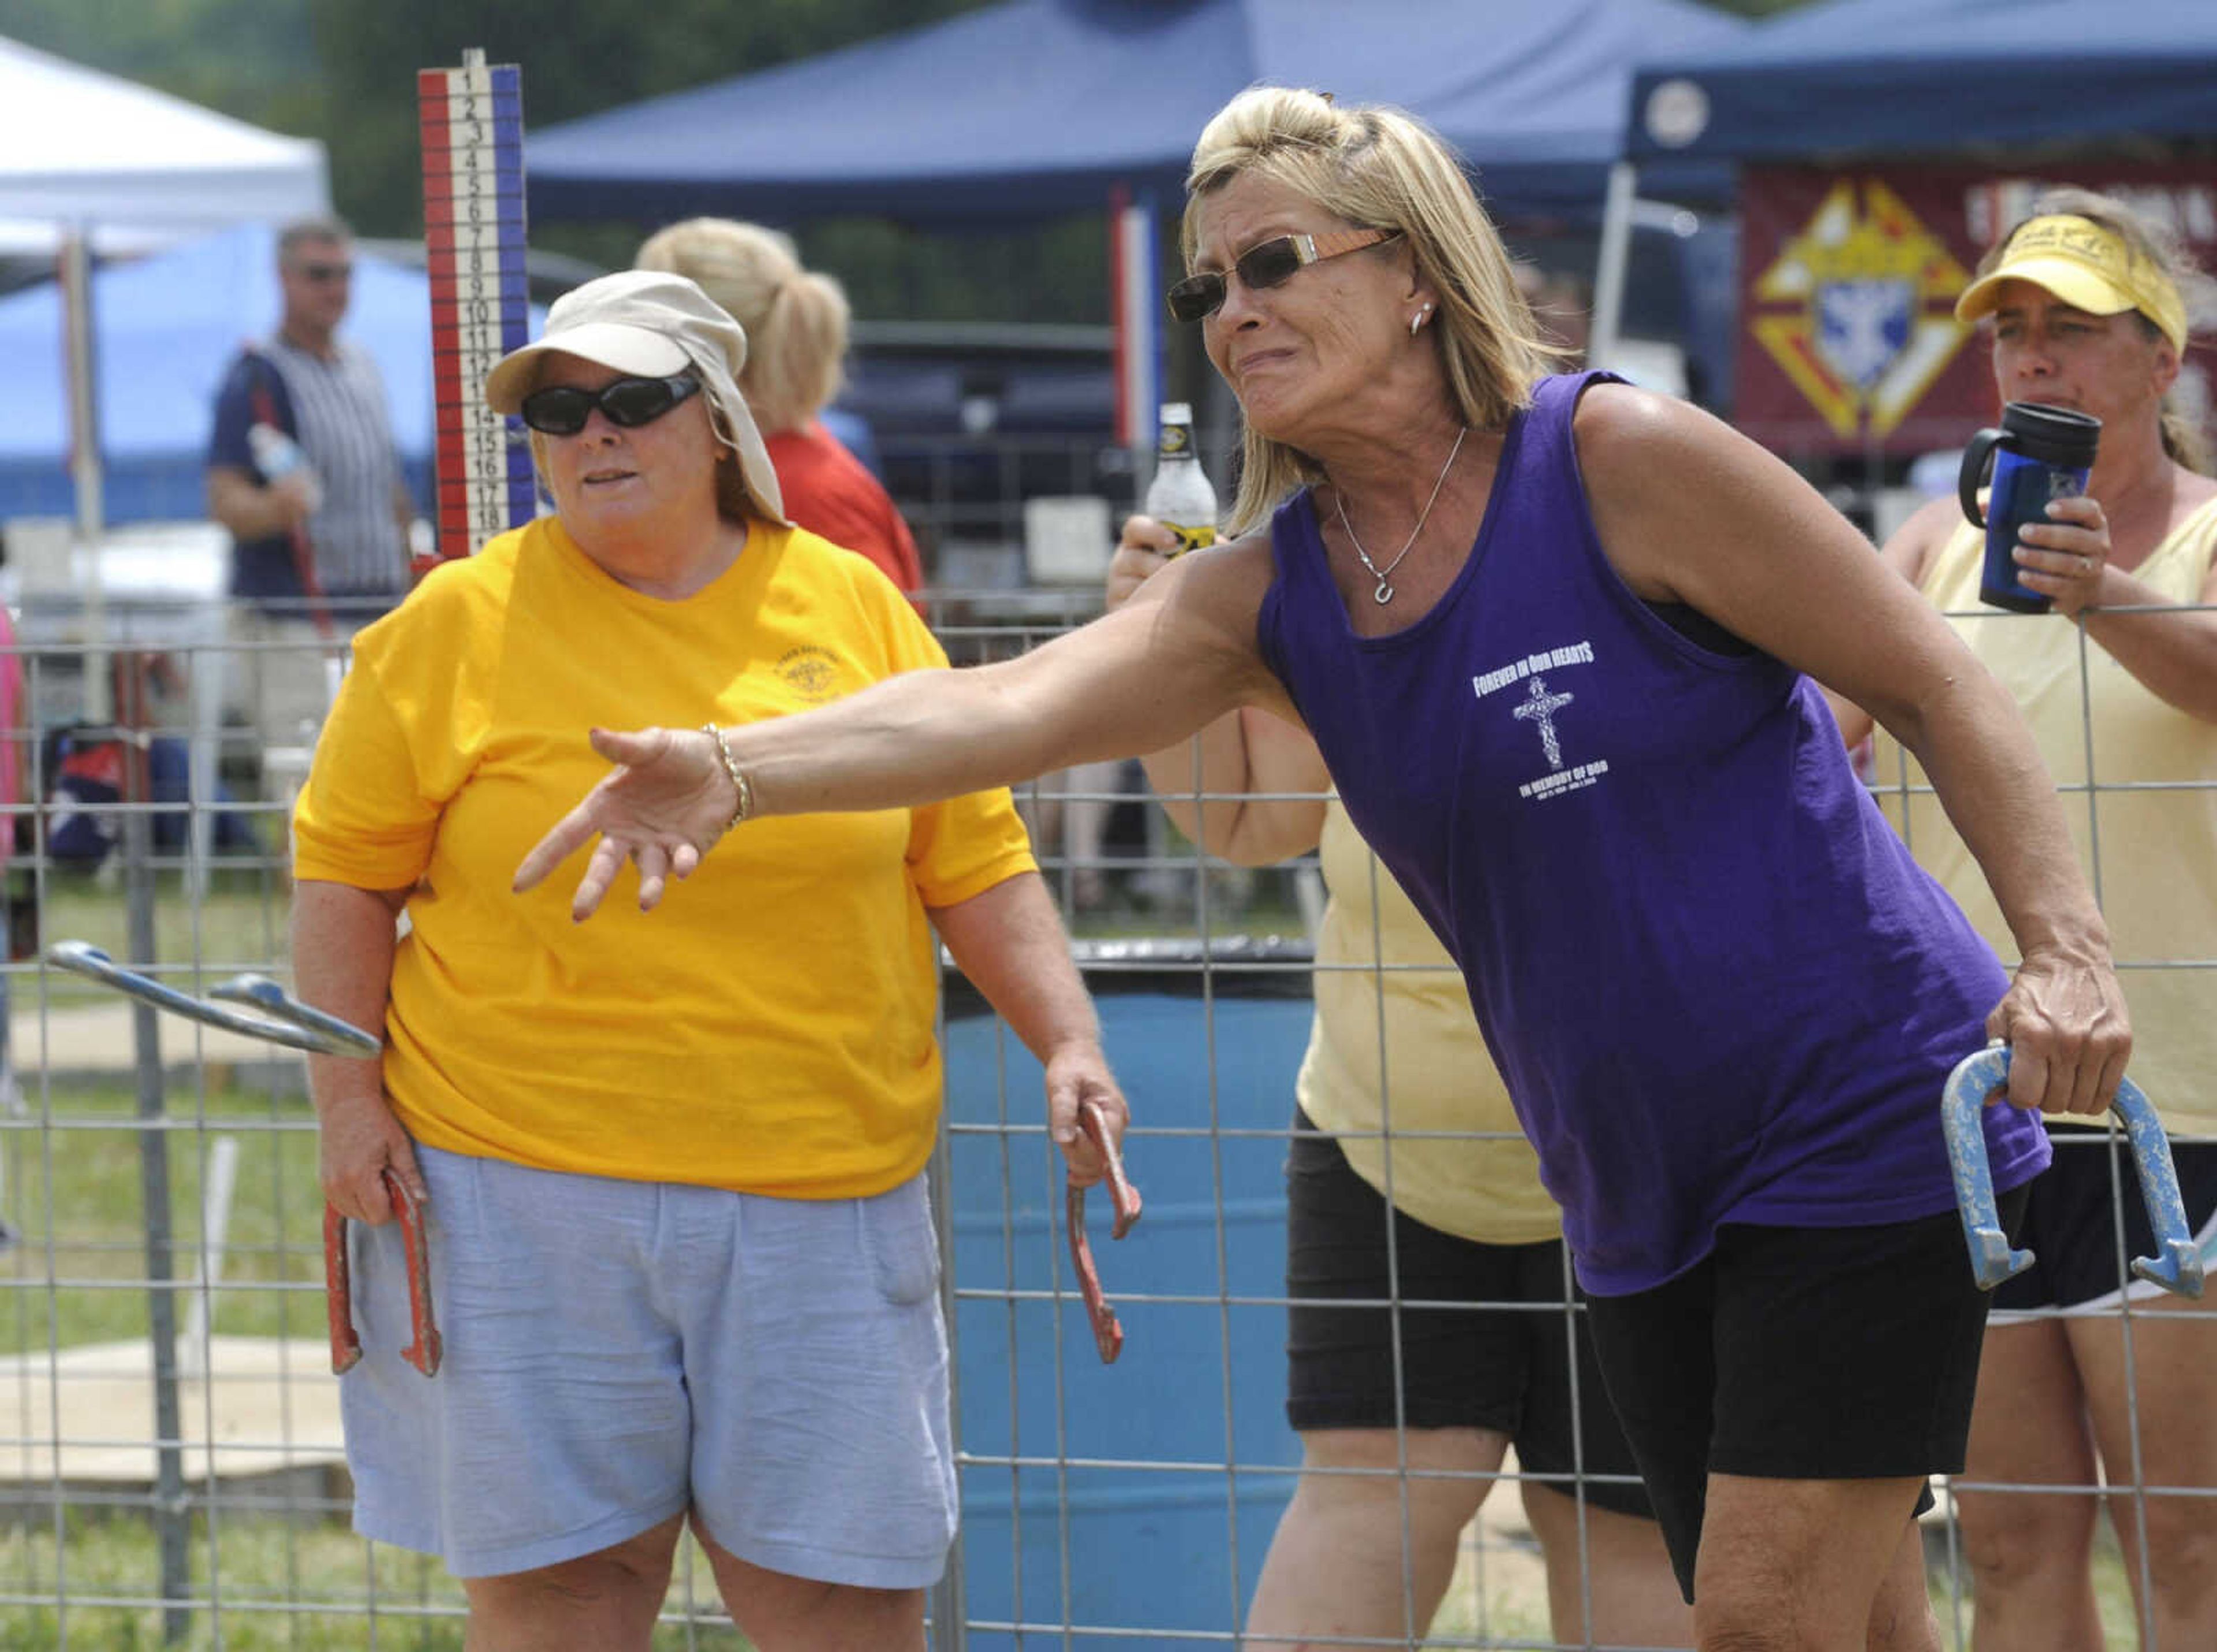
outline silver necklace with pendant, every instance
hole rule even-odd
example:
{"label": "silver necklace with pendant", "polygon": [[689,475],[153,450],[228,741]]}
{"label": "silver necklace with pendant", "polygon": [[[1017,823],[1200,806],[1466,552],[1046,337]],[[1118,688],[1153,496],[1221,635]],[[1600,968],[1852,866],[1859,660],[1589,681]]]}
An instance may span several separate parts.
{"label": "silver necklace with pendant", "polygon": [[1335,506],[1342,526],[1362,563],[1376,582],[1373,600],[1380,606],[1389,603],[1395,593],[1388,577],[1411,551],[1426,523],[1467,433],[1467,426],[1461,428],[1430,493],[1405,543],[1381,569],[1360,543],[1344,510],[1343,490],[1334,486]]}

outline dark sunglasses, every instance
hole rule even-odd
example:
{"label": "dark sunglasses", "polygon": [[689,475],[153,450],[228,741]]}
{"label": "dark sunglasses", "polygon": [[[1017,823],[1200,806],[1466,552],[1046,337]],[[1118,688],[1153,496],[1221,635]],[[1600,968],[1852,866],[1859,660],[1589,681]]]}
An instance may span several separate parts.
{"label": "dark sunglasses", "polygon": [[571,386],[553,386],[536,390],[522,399],[519,414],[530,429],[553,436],[574,436],[584,430],[596,407],[613,424],[622,428],[636,428],[654,422],[701,390],[701,381],[690,374],[664,378],[622,377],[594,392]]}
{"label": "dark sunglasses", "polygon": [[350,263],[334,263],[313,262],[303,263],[296,267],[298,274],[309,282],[320,284],[349,280],[354,268]]}
{"label": "dark sunglasses", "polygon": [[[1279,286],[1305,266],[1367,248],[1398,238],[1399,230],[1367,229],[1321,235],[1294,234],[1274,238],[1251,248],[1234,261],[1233,271],[1250,290]],[[1165,297],[1171,314],[1178,322],[1196,322],[1216,312],[1226,300],[1229,284],[1225,272],[1211,271],[1191,275],[1170,288]]]}

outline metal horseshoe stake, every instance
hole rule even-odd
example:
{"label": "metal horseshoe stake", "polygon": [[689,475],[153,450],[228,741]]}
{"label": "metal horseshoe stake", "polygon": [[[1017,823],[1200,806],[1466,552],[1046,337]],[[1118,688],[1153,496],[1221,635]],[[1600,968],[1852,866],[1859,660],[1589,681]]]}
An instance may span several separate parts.
{"label": "metal horseshoe stake", "polygon": [[[381,1040],[349,1023],[289,998],[276,982],[261,974],[242,974],[212,988],[207,999],[197,999],[115,963],[104,950],[82,941],[65,940],[50,946],[45,956],[51,965],[89,977],[180,1017],[265,1042],[311,1053],[355,1058],[374,1057],[382,1052]],[[209,999],[250,1005],[260,1013],[248,1014]]]}
{"label": "metal horseshoe stake", "polygon": [[[1986,1097],[2005,1086],[2010,1067],[2010,1049],[1998,1043],[1975,1053],[1955,1066],[1942,1092],[1942,1121],[1956,1196],[1977,1284],[1989,1291],[2031,1265],[2033,1253],[2011,1247],[2001,1227],[1982,1123]],[[2132,1259],[2134,1274],[2177,1295],[2197,1299],[2202,1293],[2205,1272],[2189,1227],[2167,1138],[2146,1093],[2129,1077],[2121,1080],[2112,1109],[2127,1133],[2158,1255]]]}
{"label": "metal horseshoe stake", "polygon": [[[277,982],[262,974],[244,973],[211,988],[207,999],[197,999],[115,963],[104,950],[82,941],[66,940],[48,948],[46,961],[183,1018],[277,1045],[311,1053],[361,1059],[380,1055],[383,1042],[368,1031],[289,997]],[[428,1377],[436,1373],[443,1353],[430,1294],[428,1235],[420,1206],[389,1168],[382,1175],[399,1224],[406,1262],[413,1341],[401,1357]],[[327,1204],[324,1219],[326,1294],[333,1371],[342,1375],[360,1359],[362,1349],[352,1326],[345,1217]],[[225,1007],[230,1003],[250,1006],[256,1014]]]}

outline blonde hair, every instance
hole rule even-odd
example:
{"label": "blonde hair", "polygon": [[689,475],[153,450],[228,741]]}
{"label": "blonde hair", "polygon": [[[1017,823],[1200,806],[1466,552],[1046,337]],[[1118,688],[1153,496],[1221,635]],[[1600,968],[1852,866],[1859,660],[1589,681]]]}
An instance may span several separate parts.
{"label": "blonde hair", "polygon": [[[1189,270],[1196,258],[1198,213],[1204,198],[1241,176],[1258,176],[1291,189],[1354,226],[1400,231],[1413,254],[1417,275],[1437,291],[1440,311],[1434,331],[1459,420],[1473,430],[1499,430],[1529,399],[1535,381],[1554,369],[1562,354],[1547,341],[1515,279],[1511,260],[1454,152],[1430,128],[1401,110],[1385,106],[1337,106],[1324,94],[1260,86],[1239,94],[1210,121],[1195,145],[1188,176],[1181,248]],[[1231,522],[1234,533],[1254,528],[1293,488],[1327,480],[1311,455],[1258,434],[1243,423],[1243,464]]]}
{"label": "blonde hair", "polygon": [[[1981,258],[1976,273],[1983,276],[2000,263],[2018,230],[2035,218],[2072,215],[2087,220],[2120,237],[2136,258],[2146,259],[2176,286],[2186,309],[2189,343],[2205,328],[2217,301],[2217,285],[2199,266],[2182,239],[2169,226],[2146,217],[2115,197],[2074,186],[2060,186],[2040,192],[2025,212]],[[2161,439],[2165,455],[2181,467],[2208,475],[2217,470],[2217,461],[2208,433],[2187,410],[2175,387],[2164,396],[2160,409]],[[2168,342],[2154,319],[2136,309],[2133,313],[2151,342]]]}
{"label": "blonde hair", "polygon": [[689,276],[740,324],[748,339],[747,360],[738,383],[765,434],[802,428],[841,388],[851,312],[843,289],[834,278],[803,269],[790,237],[760,226],[723,219],[696,218],[667,226],[646,239],[635,257],[635,267]]}

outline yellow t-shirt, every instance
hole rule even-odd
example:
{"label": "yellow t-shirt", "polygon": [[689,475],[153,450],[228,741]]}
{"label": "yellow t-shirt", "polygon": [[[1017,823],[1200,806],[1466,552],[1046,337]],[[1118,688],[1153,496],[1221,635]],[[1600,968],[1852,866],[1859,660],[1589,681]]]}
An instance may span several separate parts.
{"label": "yellow t-shirt", "polygon": [[[1319,844],[1320,868],[1330,894],[1317,945],[1312,1035],[1296,1083],[1299,1100],[1313,1123],[1336,1133],[1353,1169],[1382,1194],[1388,1189],[1386,1132],[1393,1135],[1390,1197],[1398,1209],[1439,1230],[1491,1244],[1535,1243],[1560,1237],[1559,1211],[1540,1182],[1538,1165],[1475,1022],[1462,978],[1439,941],[1334,800],[1328,802]],[[1451,1136],[1406,1135],[1412,1131],[1458,1133]]]}
{"label": "yellow t-shirt", "polygon": [[586,743],[588,728],[742,723],[816,706],[905,670],[946,666],[945,655],[898,591],[871,565],[802,530],[756,524],[732,568],[685,600],[654,600],[611,579],[550,518],[492,540],[477,557],[437,569],[398,610],[362,632],[296,810],[294,875],[372,889],[413,888],[392,977],[384,1078],[400,1120],[417,1139],[443,1149],[551,1169],[803,1197],[868,1197],[909,1179],[929,1158],[941,1098],[936,946],[925,910],[965,900],[1035,865],[1007,792],[996,790],[921,809],[764,819],[736,830],[652,914],[638,912],[628,871],[590,923],[574,925],[567,909],[584,851],[528,895],[509,892],[523,853],[607,771]]}
{"label": "yellow t-shirt", "polygon": [[[2217,959],[2217,727],[2163,702],[2064,616],[2016,615],[1983,607],[1978,599],[1983,531],[1961,523],[1927,566],[1921,589],[2016,699],[2059,786],[2083,863],[2101,900],[2136,1035],[2130,1069],[2174,1133],[2217,1132],[2217,971],[2155,966]],[[2016,958],[2016,945],[1976,863],[1933,798],[1922,769],[1880,730],[1873,772],[1879,801],[1921,863],[1942,884],[2005,961]],[[2217,499],[2190,516],[2133,574],[2169,603],[2197,603],[2217,543]]]}

